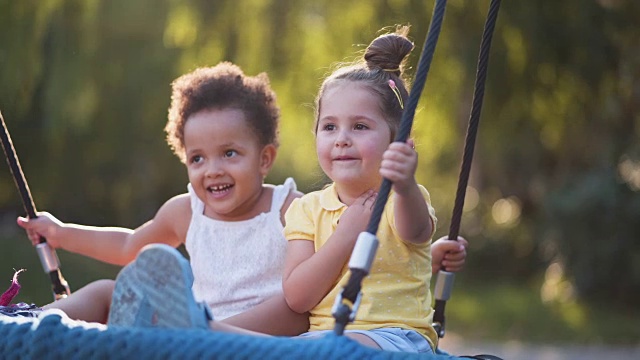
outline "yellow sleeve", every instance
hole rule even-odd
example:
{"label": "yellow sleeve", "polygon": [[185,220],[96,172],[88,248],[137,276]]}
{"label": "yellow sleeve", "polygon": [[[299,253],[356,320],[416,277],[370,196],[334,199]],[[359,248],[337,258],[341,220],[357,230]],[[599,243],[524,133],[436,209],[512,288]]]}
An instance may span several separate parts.
{"label": "yellow sleeve", "polygon": [[433,228],[432,232],[431,237],[432,238],[436,231],[437,225],[437,218],[435,214],[435,210],[431,204],[430,197],[430,195],[428,191],[424,186],[420,185],[419,186],[420,190],[427,204],[429,212],[429,215],[433,222]]}
{"label": "yellow sleeve", "polygon": [[[394,235],[398,238],[400,238],[397,232],[397,229],[395,223],[395,214],[394,210],[395,192],[392,192],[386,205],[384,211],[386,220],[387,220],[391,228]],[[422,185],[418,185],[428,207],[429,216],[433,222],[433,229],[431,235],[431,240],[436,231],[437,222],[437,218],[435,214],[435,210],[432,206],[430,200],[430,195],[426,188]],[[430,242],[428,241],[424,244],[429,244]],[[428,219],[425,220],[428,221]]]}
{"label": "yellow sleeve", "polygon": [[304,197],[293,200],[285,214],[285,221],[284,234],[286,240],[308,240],[315,241],[315,229],[310,209],[305,204]]}

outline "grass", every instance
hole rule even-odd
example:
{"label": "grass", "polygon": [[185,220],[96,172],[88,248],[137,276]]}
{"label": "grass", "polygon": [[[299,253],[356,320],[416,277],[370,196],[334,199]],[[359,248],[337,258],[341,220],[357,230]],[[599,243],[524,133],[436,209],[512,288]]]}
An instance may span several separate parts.
{"label": "grass", "polygon": [[640,314],[639,310],[622,309],[611,306],[589,306],[579,301],[546,303],[541,300],[540,291],[541,282],[537,281],[529,283],[522,282],[514,283],[473,282],[469,279],[469,274],[465,274],[466,278],[456,280],[452,297],[447,303],[447,329],[460,335],[466,339],[477,341],[496,341],[500,342],[515,341],[550,344],[599,344],[636,345],[640,335]]}

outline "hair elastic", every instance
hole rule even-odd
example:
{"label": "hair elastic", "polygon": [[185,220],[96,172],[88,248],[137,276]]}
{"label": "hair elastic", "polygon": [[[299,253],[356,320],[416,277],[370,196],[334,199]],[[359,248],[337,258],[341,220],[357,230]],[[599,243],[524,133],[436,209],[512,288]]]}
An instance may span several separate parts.
{"label": "hair elastic", "polygon": [[391,78],[388,82],[388,84],[391,89],[394,93],[399,102],[401,109],[404,109],[404,105],[403,102],[402,97],[398,88],[395,83]]}

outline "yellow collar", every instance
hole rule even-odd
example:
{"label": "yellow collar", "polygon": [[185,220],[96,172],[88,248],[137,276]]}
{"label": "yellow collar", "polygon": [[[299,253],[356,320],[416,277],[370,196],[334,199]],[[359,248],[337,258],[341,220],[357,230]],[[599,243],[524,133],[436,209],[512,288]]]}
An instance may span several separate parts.
{"label": "yellow collar", "polygon": [[320,198],[320,204],[322,208],[328,211],[335,211],[340,209],[347,206],[344,203],[340,202],[337,192],[336,188],[335,183],[333,183],[321,191]]}

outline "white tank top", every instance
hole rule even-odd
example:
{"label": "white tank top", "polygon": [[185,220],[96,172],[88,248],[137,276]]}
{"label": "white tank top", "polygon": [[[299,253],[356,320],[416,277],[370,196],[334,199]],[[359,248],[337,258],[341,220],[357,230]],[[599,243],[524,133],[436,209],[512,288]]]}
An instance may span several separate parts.
{"label": "white tank top", "polygon": [[281,219],[281,209],[289,193],[297,188],[293,178],[288,178],[283,185],[279,185],[274,188],[271,207],[269,213],[262,213],[252,219],[233,222],[215,220],[204,215],[204,203],[197,197],[190,183],[188,189],[191,201],[192,215],[185,242],[194,276],[193,290],[196,300],[206,302],[210,307],[215,319],[221,320],[252,308],[270,297],[282,293],[282,276],[286,246]]}

